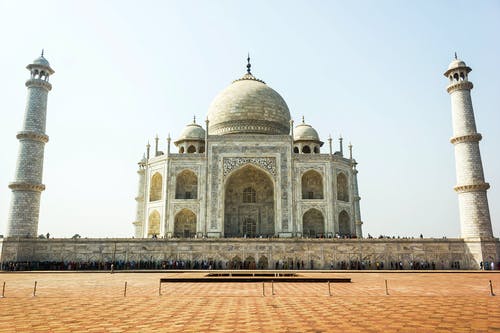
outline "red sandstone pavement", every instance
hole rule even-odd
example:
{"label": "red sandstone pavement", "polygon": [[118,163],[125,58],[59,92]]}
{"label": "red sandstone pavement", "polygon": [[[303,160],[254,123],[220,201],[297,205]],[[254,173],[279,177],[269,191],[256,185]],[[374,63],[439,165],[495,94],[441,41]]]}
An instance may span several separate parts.
{"label": "red sandstone pavement", "polygon": [[[345,271],[341,273],[298,273],[304,275],[318,274],[331,277],[352,277],[352,284],[331,284],[332,296],[329,296],[327,283],[274,283],[274,297],[271,283],[265,283],[266,296],[262,296],[262,283],[163,283],[161,290],[162,296],[158,296],[159,278],[170,276],[193,276],[199,273],[0,273],[0,284],[6,282],[5,298],[0,299],[0,332],[231,332],[500,332],[500,273],[477,272],[471,273],[365,273]],[[493,285],[499,296],[490,296],[489,279]],[[34,280],[38,282],[36,296],[33,297]],[[388,280],[389,296],[385,291],[385,280]],[[123,296],[125,280],[127,283],[127,296]]]}

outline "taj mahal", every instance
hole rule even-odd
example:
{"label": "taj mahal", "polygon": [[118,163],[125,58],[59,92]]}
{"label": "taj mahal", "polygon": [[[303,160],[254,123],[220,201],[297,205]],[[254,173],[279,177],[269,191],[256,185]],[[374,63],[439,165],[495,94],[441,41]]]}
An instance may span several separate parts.
{"label": "taj mahal", "polygon": [[252,74],[250,57],[247,58],[246,73],[220,92],[210,105],[203,126],[194,118],[174,141],[168,136],[166,148],[161,152],[157,136],[153,147],[148,144],[144,156],[138,163],[138,186],[133,237],[112,239],[37,239],[41,192],[46,188],[42,182],[44,147],[49,138],[45,132],[48,93],[53,88],[48,78],[55,72],[43,54],[26,67],[31,74],[26,82],[28,93],[23,129],[17,134],[19,149],[14,181],[9,185],[12,195],[6,235],[0,242],[1,262],[82,261],[181,260],[239,261],[258,262],[258,268],[273,268],[277,262],[300,261],[310,263],[310,269],[334,267],[339,262],[375,262],[384,264],[419,261],[439,264],[442,269],[453,267],[476,269],[484,262],[498,262],[500,258],[500,241],[493,236],[487,196],[489,185],[484,178],[479,142],[483,137],[477,132],[471,96],[472,82],[468,80],[471,68],[455,56],[444,73],[448,83],[446,89],[451,98],[453,133],[451,140],[455,151],[457,183],[454,189],[458,193],[461,233],[460,238],[375,239],[363,238],[357,165],[350,143],[345,150],[342,138],[335,144],[331,137],[321,138],[305,117],[295,123],[286,102],[277,91]]}
{"label": "taj mahal", "polygon": [[169,238],[192,237],[303,237],[362,236],[356,165],[351,149],[348,157],[344,155],[341,141],[339,151],[333,152],[332,139],[328,138],[329,146],[325,149],[315,129],[303,120],[295,127],[286,103],[280,95],[263,81],[252,75],[250,61],[248,57],[247,73],[233,82],[215,98],[209,108],[205,129],[194,121],[188,124],[174,144],[178,151],[171,153],[169,137],[166,154],[158,150],[158,137],[153,152],[148,145],[146,156],[139,164],[139,188],[137,200],[137,216],[134,224],[136,237],[164,236]]}

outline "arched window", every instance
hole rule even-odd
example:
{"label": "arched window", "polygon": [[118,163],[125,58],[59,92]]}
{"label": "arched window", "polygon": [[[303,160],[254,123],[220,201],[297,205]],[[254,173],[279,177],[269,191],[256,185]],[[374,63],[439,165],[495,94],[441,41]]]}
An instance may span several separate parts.
{"label": "arched window", "polygon": [[294,153],[299,153],[299,148],[298,147],[294,147],[293,150]]}
{"label": "arched window", "polygon": [[179,153],[182,154],[184,153],[184,148],[182,145],[179,150]]}
{"label": "arched window", "polygon": [[318,146],[315,146],[314,149],[314,153],[318,154],[319,152],[320,154],[320,150]]}
{"label": "arched window", "polygon": [[195,146],[191,145],[190,145],[187,150],[187,153],[192,154],[190,153],[195,153],[196,151],[196,150]]}
{"label": "arched window", "polygon": [[148,222],[148,232],[147,236],[150,237],[154,236],[158,236],[160,232],[160,213],[156,210],[155,210],[149,215]]}
{"label": "arched window", "polygon": [[189,170],[185,170],[177,175],[176,180],[176,192],[175,199],[197,199],[197,176],[193,171]]}
{"label": "arched window", "polygon": [[195,236],[196,232],[196,216],[191,210],[187,209],[183,209],[175,215],[174,222],[174,237],[181,238],[191,238]]}
{"label": "arched window", "polygon": [[339,234],[342,236],[350,235],[351,234],[350,229],[350,218],[348,213],[344,210],[339,214]]}
{"label": "arched window", "polygon": [[156,172],[152,177],[151,179],[150,190],[150,195],[149,197],[150,201],[156,201],[161,199],[162,185],[162,177],[160,173]]}
{"label": "arched window", "polygon": [[347,178],[344,173],[339,173],[337,176],[337,200],[348,202],[349,201],[348,184]]}
{"label": "arched window", "polygon": [[303,235],[307,237],[320,237],[324,236],[325,229],[324,228],[324,218],[322,212],[316,209],[312,208],[306,212],[303,216]]}
{"label": "arched window", "polygon": [[199,147],[199,151],[197,152],[201,153],[204,153],[205,151],[205,146],[204,145],[200,145]]}
{"label": "arched window", "polygon": [[313,170],[309,170],[303,174],[301,182],[302,184],[302,199],[323,199],[323,185],[322,176],[318,172]]}
{"label": "arched window", "polygon": [[305,146],[303,146],[302,151],[302,153],[311,153],[311,150],[309,146],[307,145]]}
{"label": "arched window", "polygon": [[256,201],[256,192],[252,187],[248,187],[243,190],[243,203],[255,203]]}

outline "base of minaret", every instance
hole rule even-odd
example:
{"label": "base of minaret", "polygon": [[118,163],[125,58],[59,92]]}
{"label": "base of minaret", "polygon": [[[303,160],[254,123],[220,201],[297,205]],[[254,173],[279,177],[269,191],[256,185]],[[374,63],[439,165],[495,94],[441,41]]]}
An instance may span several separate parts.
{"label": "base of minaret", "polygon": [[41,184],[35,184],[24,182],[14,182],[9,184],[9,187],[12,191],[12,196],[7,227],[6,237],[12,237],[33,238],[37,237],[41,192],[45,190],[45,185]]}
{"label": "base of minaret", "polygon": [[469,252],[468,256],[474,260],[468,265],[470,269],[479,269],[481,266],[481,262],[482,264],[494,262],[496,267],[500,258],[500,243],[499,239],[491,238],[487,239],[481,238],[468,238],[463,240],[464,241]]}

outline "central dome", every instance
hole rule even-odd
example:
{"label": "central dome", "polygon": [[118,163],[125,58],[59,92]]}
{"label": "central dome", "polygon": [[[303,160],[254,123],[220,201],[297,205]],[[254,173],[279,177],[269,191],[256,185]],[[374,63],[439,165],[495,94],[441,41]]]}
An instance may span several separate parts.
{"label": "central dome", "polygon": [[251,134],[269,134],[274,135],[285,134],[289,134],[290,128],[290,113],[287,105],[283,98],[274,90],[265,84],[265,82],[254,77],[251,73],[247,73],[240,79],[236,80],[230,85],[216,96],[208,109],[209,135],[240,134],[246,133]]}

